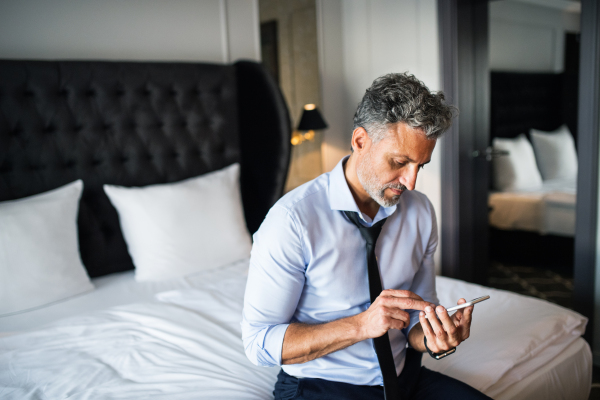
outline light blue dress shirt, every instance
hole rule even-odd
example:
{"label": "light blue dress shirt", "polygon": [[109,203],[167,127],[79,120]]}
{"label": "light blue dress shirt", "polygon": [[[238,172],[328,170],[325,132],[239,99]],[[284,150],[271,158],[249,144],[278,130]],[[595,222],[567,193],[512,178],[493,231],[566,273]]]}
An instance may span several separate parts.
{"label": "light blue dress shirt", "polygon": [[[345,178],[343,168],[346,157],[332,170],[288,193],[273,206],[255,235],[245,296],[242,325],[242,334],[246,355],[254,364],[262,366],[279,366],[282,362],[282,347],[284,335],[290,323],[319,324],[358,314],[370,307],[365,242],[356,226],[344,215],[343,211],[357,211],[361,216],[366,227],[387,217],[376,245],[376,251],[383,288],[410,290],[421,296],[424,300],[438,304],[435,286],[435,274],[433,257],[437,244],[437,228],[434,210],[426,196],[416,191],[404,191],[397,206],[381,207],[373,220],[359,211]],[[360,385],[383,385],[382,377],[372,338],[305,363],[282,366],[291,376],[317,378]],[[408,331],[418,322],[418,311],[412,310],[410,327],[402,331],[391,329],[389,335],[397,373],[403,370]]]}

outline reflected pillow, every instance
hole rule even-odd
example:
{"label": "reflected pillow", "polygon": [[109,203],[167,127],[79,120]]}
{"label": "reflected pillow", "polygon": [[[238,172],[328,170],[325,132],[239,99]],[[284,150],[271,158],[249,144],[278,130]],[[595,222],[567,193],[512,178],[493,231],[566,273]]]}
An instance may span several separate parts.
{"label": "reflected pillow", "polygon": [[122,231],[135,267],[136,281],[153,281],[176,278],[197,272],[227,265],[249,256],[251,247],[251,239],[246,227],[241,200],[239,184],[239,163],[220,170],[179,182],[129,188],[104,184],[104,190],[118,213]]}
{"label": "reflected pillow", "polygon": [[539,169],[544,180],[559,179],[577,180],[578,160],[573,137],[566,124],[554,131],[547,132],[531,129],[530,133],[537,162]]}
{"label": "reflected pillow", "polygon": [[74,182],[48,192],[20,199],[0,203],[0,316],[8,315],[46,305],[79,294],[89,291],[94,288],[81,261],[78,245],[77,216],[83,184],[80,179]]}
{"label": "reflected pillow", "polygon": [[532,146],[524,134],[520,134],[519,136],[513,139],[503,138],[494,138],[493,143],[494,149],[507,151],[509,154],[494,158],[493,166],[494,172],[494,189],[501,191],[535,190],[541,188],[542,184],[542,179],[536,163],[535,157]]}

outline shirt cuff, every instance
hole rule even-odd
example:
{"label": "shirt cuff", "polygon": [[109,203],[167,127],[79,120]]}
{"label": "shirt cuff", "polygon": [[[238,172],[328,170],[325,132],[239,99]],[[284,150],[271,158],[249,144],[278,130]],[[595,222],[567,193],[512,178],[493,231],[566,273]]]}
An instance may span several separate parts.
{"label": "shirt cuff", "polygon": [[270,327],[265,334],[262,345],[262,354],[264,359],[258,361],[262,365],[275,365],[282,366],[282,349],[284,336],[289,324],[278,324]]}

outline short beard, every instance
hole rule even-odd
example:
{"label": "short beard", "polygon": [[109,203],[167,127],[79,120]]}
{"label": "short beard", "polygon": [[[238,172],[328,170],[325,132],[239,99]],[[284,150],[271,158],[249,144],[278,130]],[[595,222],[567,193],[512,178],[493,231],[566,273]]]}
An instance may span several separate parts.
{"label": "short beard", "polygon": [[357,170],[357,174],[359,181],[369,196],[381,206],[386,207],[391,207],[396,205],[399,203],[401,195],[395,195],[388,199],[385,198],[385,189],[390,188],[402,191],[407,189],[405,186],[399,183],[389,183],[381,185],[373,169],[373,165],[371,161],[371,152],[369,151],[358,164]]}

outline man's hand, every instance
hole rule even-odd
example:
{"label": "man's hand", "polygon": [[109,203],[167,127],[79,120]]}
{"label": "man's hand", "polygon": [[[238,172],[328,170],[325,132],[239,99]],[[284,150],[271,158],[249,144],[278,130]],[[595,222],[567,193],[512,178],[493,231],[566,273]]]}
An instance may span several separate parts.
{"label": "man's hand", "polygon": [[379,337],[383,335],[390,329],[396,329],[400,330],[406,327],[410,324],[410,315],[406,310],[424,310],[432,304],[424,301],[421,297],[410,291],[406,290],[397,290],[389,289],[382,292],[366,311],[358,315],[361,335],[361,340]]}
{"label": "man's hand", "polygon": [[356,315],[322,324],[309,325],[298,323],[291,323],[285,333],[282,349],[282,364],[297,364],[313,360],[352,345],[362,340],[379,337],[386,333],[390,329],[402,329],[409,325],[410,319],[407,309],[422,310],[431,305],[414,293],[406,290],[393,290],[389,289],[382,292],[366,311]]}
{"label": "man's hand", "polygon": [[[469,337],[473,310],[473,306],[458,310],[451,318],[443,306],[437,306],[436,308],[428,307],[419,314],[420,325],[415,326],[409,334],[409,341],[414,348],[421,351],[426,351],[423,342],[423,334],[427,339],[427,346],[432,352],[437,353],[449,350],[457,346]],[[461,298],[457,303],[458,305],[465,303],[465,299]]]}

